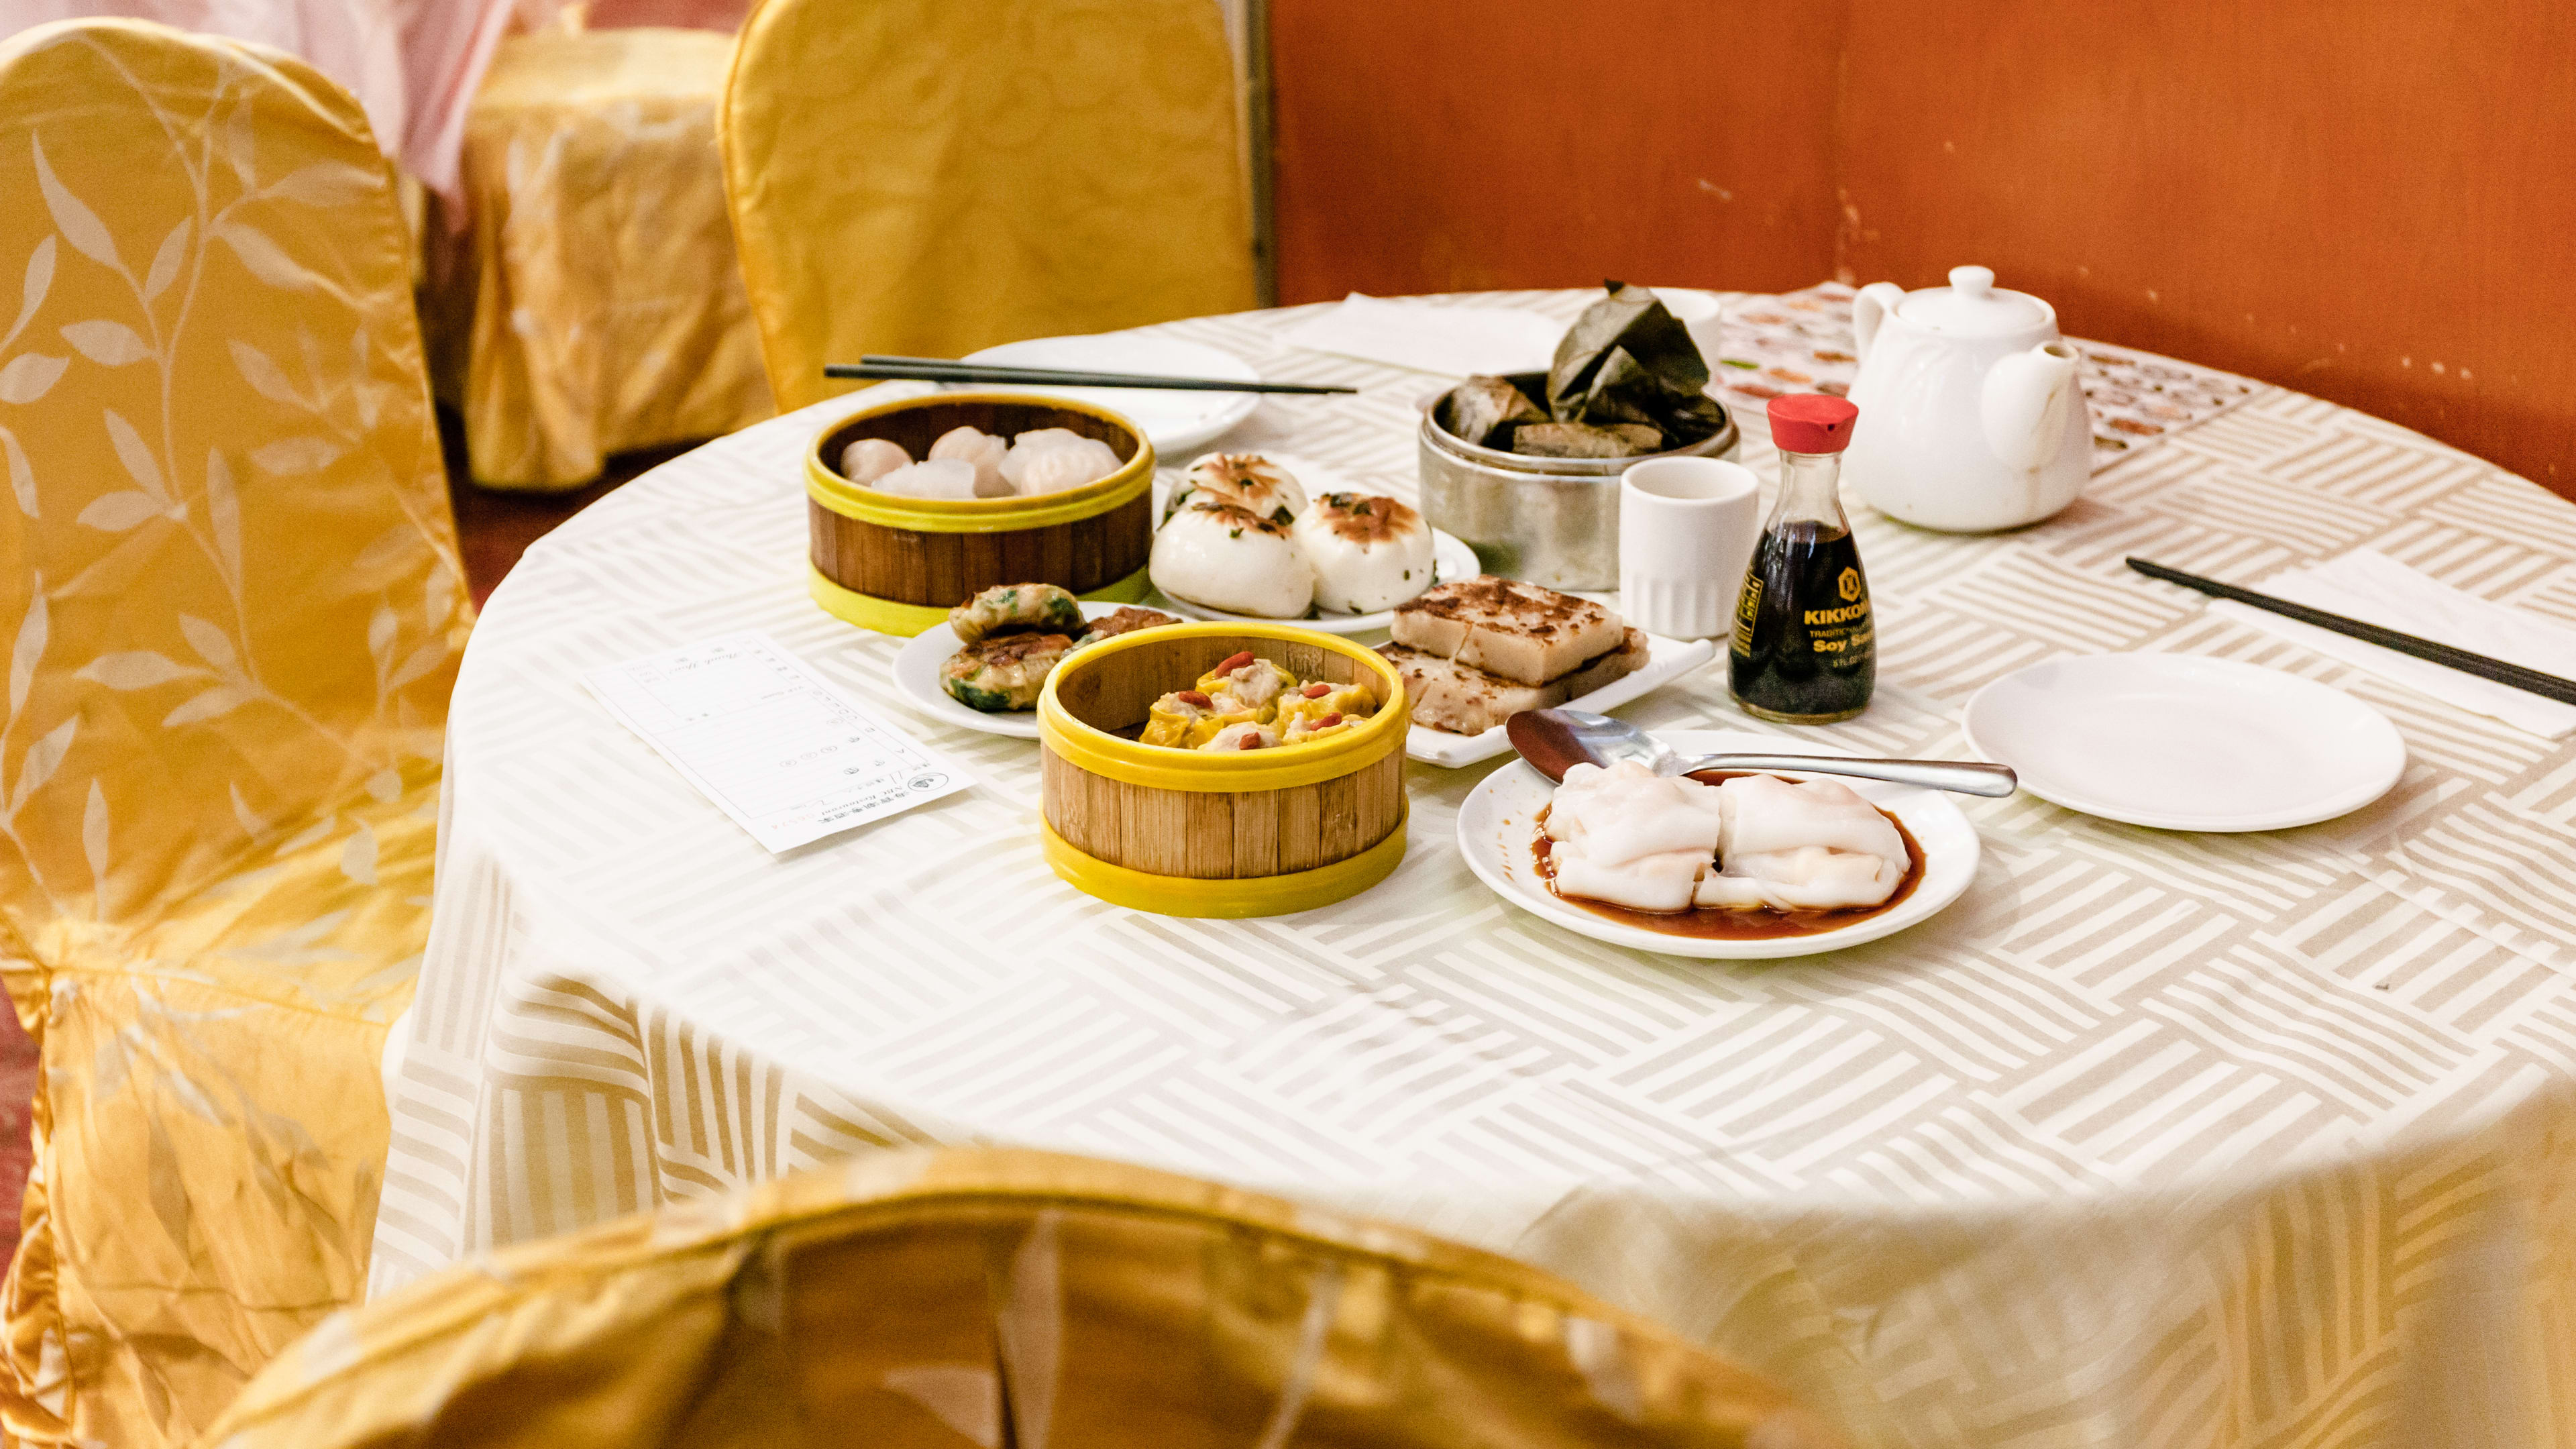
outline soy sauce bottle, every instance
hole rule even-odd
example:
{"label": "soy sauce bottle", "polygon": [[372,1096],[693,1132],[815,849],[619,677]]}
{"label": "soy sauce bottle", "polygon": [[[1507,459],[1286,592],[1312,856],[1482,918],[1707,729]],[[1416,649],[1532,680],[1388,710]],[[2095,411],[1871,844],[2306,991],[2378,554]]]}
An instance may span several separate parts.
{"label": "soy sauce bottle", "polygon": [[1772,398],[1767,410],[1782,466],[1782,487],[1758,542],[1739,597],[1730,650],[1731,690],[1741,709],[1759,718],[1803,725],[1851,719],[1867,706],[1874,688],[1876,635],[1866,578],[1838,493],[1840,454],[1848,444],[1858,408],[1845,399],[1821,394]]}

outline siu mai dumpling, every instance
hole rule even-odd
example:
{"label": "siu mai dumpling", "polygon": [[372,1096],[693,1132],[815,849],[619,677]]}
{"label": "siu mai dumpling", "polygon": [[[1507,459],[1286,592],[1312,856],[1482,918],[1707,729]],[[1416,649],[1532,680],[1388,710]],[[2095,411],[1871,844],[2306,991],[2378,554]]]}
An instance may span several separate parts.
{"label": "siu mai dumpling", "polygon": [[1149,575],[1155,586],[1168,596],[1220,611],[1265,618],[1302,618],[1313,598],[1314,574],[1286,526],[1231,504],[1198,500],[1182,507],[1156,534],[1149,557]]}
{"label": "siu mai dumpling", "polygon": [[1393,497],[1328,492],[1297,516],[1291,530],[1315,573],[1314,606],[1323,614],[1366,614],[1386,609],[1425,592],[1433,583],[1434,551],[1430,528],[1417,511]]}
{"label": "siu mai dumpling", "polygon": [[1556,892],[1646,912],[1677,913],[1691,909],[1701,877],[1713,867],[1722,822],[1718,790],[1686,777],[1659,777],[1642,763],[1622,760],[1606,768],[1583,763],[1570,767],[1552,796],[1545,825]]}
{"label": "siu mai dumpling", "polygon": [[1854,909],[1882,905],[1905,878],[1911,862],[1901,834],[1887,817],[1843,783],[1820,779],[1797,784],[1768,774],[1730,778],[1713,792],[1720,800],[1722,823],[1718,846],[1720,867],[1701,882],[1695,898],[1698,905],[1737,909]]}

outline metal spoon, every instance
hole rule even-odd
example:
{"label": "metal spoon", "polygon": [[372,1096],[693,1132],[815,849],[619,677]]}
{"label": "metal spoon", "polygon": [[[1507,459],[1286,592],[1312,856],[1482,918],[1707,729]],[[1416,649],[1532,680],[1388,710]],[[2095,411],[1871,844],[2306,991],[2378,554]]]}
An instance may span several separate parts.
{"label": "metal spoon", "polygon": [[2011,768],[1991,763],[1893,759],[1864,759],[1784,753],[1724,753],[1685,757],[1674,754],[1637,726],[1611,717],[1574,709],[1552,708],[1514,714],[1506,723],[1507,737],[1523,759],[1551,780],[1561,781],[1567,768],[1580,762],[1604,766],[1622,759],[1645,763],[1659,776],[1683,775],[1706,770],[1779,771],[1859,777],[1984,796],[2008,796],[2017,788],[2017,778]]}

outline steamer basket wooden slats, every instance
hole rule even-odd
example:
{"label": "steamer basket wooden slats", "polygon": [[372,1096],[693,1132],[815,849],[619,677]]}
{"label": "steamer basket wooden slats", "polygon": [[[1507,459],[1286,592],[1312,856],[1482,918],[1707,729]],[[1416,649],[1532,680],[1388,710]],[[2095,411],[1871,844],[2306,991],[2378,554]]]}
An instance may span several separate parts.
{"label": "steamer basket wooden slats", "polygon": [[[1083,595],[1133,602],[1142,596],[1152,534],[1151,479],[1155,455],[1140,429],[1113,412],[1058,400],[957,392],[879,404],[823,429],[806,457],[811,565],[818,597],[837,614],[889,632],[918,633],[975,592],[1000,584],[1046,581]],[[965,425],[1006,438],[1042,428],[1062,428],[1106,443],[1123,462],[1117,473],[1095,484],[1058,494],[965,502],[900,498],[853,485],[839,471],[839,457],[851,442],[868,436],[894,441],[919,460],[944,433]]]}
{"label": "steamer basket wooden slats", "polygon": [[[1408,724],[1400,681],[1373,652],[1339,639],[1287,626],[1210,624],[1159,627],[1077,654],[1057,668],[1041,701],[1042,799],[1051,862],[1074,884],[1118,903],[1178,915],[1260,915],[1312,908],[1375,884],[1400,860],[1406,814],[1402,741]],[[1324,742],[1222,754],[1143,746],[1132,739],[1156,698],[1190,685],[1219,661],[1247,650],[1308,682],[1359,683],[1380,701],[1377,713],[1360,729]]]}

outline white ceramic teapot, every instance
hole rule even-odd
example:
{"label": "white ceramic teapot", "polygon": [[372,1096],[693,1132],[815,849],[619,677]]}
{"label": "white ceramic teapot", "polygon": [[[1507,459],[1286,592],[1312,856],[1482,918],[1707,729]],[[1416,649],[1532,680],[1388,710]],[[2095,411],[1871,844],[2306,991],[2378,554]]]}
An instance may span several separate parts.
{"label": "white ceramic teapot", "polygon": [[1938,531],[1979,532],[2019,527],[2057,514],[2082,491],[2091,469],[2090,420],[2076,375],[2076,353],[2061,340],[2053,307],[2036,296],[1995,288],[1991,269],[1965,265],[1949,272],[1951,286],[1906,292],[1892,283],[1872,283],[1854,299],[1854,330],[1860,368],[1848,397],[1860,410],[1843,466],[1845,479],[1860,497],[1889,516]]}

